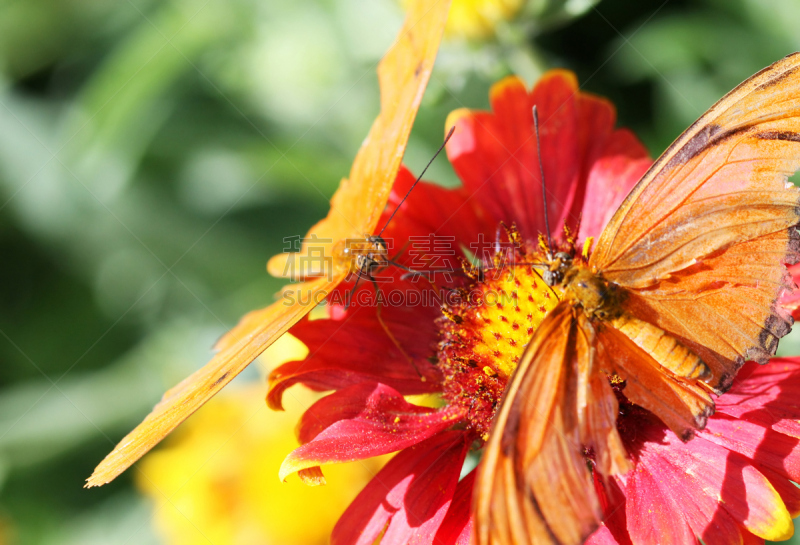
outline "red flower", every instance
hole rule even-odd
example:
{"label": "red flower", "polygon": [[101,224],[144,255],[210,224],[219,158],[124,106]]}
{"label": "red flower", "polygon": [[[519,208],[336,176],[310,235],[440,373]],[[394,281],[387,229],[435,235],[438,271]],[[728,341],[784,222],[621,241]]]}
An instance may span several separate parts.
{"label": "red flower", "polygon": [[[352,281],[328,296],[327,318],[301,321],[290,331],[309,347],[308,358],[278,367],[270,378],[269,405],[278,410],[284,390],[296,383],[332,393],[309,408],[297,428],[301,446],[287,457],[280,471],[283,478],[296,471],[309,485],[323,482],[320,465],[398,452],[348,508],[333,531],[333,544],[412,543],[468,544],[472,526],[470,511],[474,471],[459,479],[465,459],[484,442],[505,386],[530,336],[559,296],[524,268],[507,275],[509,259],[523,258],[545,230],[539,163],[541,155],[547,191],[549,222],[553,236],[582,240],[597,235],[623,199],[651,163],[644,148],[628,130],[614,129],[615,111],[609,101],[580,92],[573,74],[561,70],[547,73],[529,93],[518,78],[506,78],[491,89],[492,112],[455,111],[446,126],[457,125],[446,151],[464,186],[455,191],[420,182],[384,232],[393,259],[408,270],[462,270],[462,262],[477,258],[493,275],[463,266],[464,273],[437,273],[430,281],[395,267],[379,272],[379,291],[362,279],[347,309],[342,305],[353,288]],[[774,537],[788,531],[785,503],[793,514],[800,498],[788,479],[796,479],[792,418],[800,418],[800,409],[776,401],[795,379],[800,384],[793,362],[785,360],[786,367],[745,368],[731,393],[718,400],[718,413],[696,439],[684,445],[649,413],[622,400],[619,428],[635,468],[623,477],[596,483],[608,522],[592,538],[599,542],[667,542],[659,536],[672,519],[686,521],[670,535],[675,543],[696,543],[694,536],[725,530],[730,535]],[[389,203],[389,212],[397,206],[415,179],[408,170],[400,169]],[[416,406],[404,398],[413,394],[437,394],[438,408]],[[540,117],[541,154],[537,149],[531,110],[536,104]],[[783,369],[785,382],[769,390],[766,377]],[[764,434],[781,435],[785,440],[764,446]],[[779,419],[769,420],[770,407],[776,408]],[[650,509],[666,514],[662,518],[646,515]],[[506,298],[489,306],[489,296]]]}

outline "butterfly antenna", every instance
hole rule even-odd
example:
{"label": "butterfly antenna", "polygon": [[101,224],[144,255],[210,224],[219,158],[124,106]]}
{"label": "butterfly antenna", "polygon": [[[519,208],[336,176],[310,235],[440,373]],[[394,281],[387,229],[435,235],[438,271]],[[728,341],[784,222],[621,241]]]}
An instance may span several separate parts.
{"label": "butterfly antenna", "polygon": [[540,173],[545,224],[546,228],[548,248],[548,252],[552,252],[552,239],[550,231],[548,215],[548,209],[546,193],[546,188],[544,178],[544,173],[541,152],[538,112],[535,104],[533,107],[533,115],[535,132],[537,147],[537,151]]}
{"label": "butterfly antenna", "polygon": [[381,235],[393,218],[401,206],[408,197],[414,188],[421,180],[427,170],[445,146],[453,134],[456,126],[452,126],[440,147],[415,181],[409,189],[406,194],[397,206],[377,236],[381,236]]}

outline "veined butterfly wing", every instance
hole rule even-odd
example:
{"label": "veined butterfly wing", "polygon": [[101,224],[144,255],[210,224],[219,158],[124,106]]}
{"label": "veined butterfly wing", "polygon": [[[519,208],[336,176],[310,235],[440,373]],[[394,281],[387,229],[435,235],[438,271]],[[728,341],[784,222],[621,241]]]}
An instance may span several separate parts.
{"label": "veined butterfly wing", "polygon": [[[288,306],[279,301],[261,311],[257,321],[242,339],[216,354],[206,365],[166,392],[160,401],[137,427],[127,434],[101,462],[87,481],[86,487],[100,486],[113,480],[156,445],[182,422],[209,400],[242,371],[260,354],[313,307],[298,303]],[[312,292],[328,291],[336,287],[339,280],[328,281],[324,278],[296,286],[298,290],[303,289]]]}
{"label": "veined butterfly wing", "polygon": [[795,226],[800,219],[800,193],[786,178],[800,167],[800,54],[791,55],[757,73],[719,101],[668,148],[626,198],[603,232],[589,262],[604,278],[631,291],[625,309],[636,317],[659,326],[680,340],[709,366],[713,375],[709,384],[719,392],[725,391],[745,360],[765,362],[776,350],[778,339],[789,331],[792,319],[776,303],[782,292],[792,285],[783,263],[796,263],[800,247]]}
{"label": "veined butterfly wing", "polygon": [[[387,201],[405,149],[411,128],[432,70],[449,9],[450,0],[431,3],[417,0],[410,3],[405,21],[397,39],[379,65],[378,70],[381,93],[381,111],[356,157],[349,178],[342,181],[331,202],[331,210],[327,217],[312,228],[307,238],[314,235],[321,239],[319,246],[325,256],[334,256],[338,245],[348,238],[359,238],[373,231]],[[266,308],[249,313],[217,343],[218,354],[205,366],[168,391],[143,422],[130,432],[98,466],[87,482],[86,487],[102,485],[112,480],[140,458],[228,383],[268,347],[314,307],[307,302],[323,298],[344,279],[349,271],[349,264],[341,263],[332,270],[304,270],[296,258],[301,254],[283,254],[270,261],[268,268],[279,275],[312,281],[288,288],[296,294],[293,305],[280,300]],[[288,264],[296,267],[293,274],[286,274]]]}
{"label": "veined butterfly wing", "polygon": [[474,502],[476,543],[483,544],[582,543],[595,529],[601,519],[600,508],[584,456],[584,448],[591,447],[603,474],[623,473],[629,466],[621,440],[616,430],[617,401],[606,377],[597,370],[594,328],[581,312],[577,312],[569,302],[562,301],[543,320],[523,354],[495,419],[477,477]]}

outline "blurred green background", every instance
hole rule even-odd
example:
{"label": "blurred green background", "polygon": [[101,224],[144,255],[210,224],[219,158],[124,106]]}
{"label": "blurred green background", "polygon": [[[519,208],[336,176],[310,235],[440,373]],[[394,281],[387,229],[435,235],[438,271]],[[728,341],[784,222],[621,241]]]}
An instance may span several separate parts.
{"label": "blurred green background", "polygon": [[[83,481],[112,446],[147,413],[163,392],[208,360],[212,343],[246,311],[268,304],[281,283],[265,274],[265,260],[281,250],[283,236],[302,234],[328,211],[328,200],[348,168],[379,107],[375,67],[402,22],[402,9],[392,0],[0,0],[0,523],[0,544],[161,543],[151,525],[152,505],[135,491],[130,471],[103,489],[83,490]],[[418,173],[441,142],[446,114],[457,107],[485,108],[490,83],[513,71],[531,82],[547,67],[564,66],[576,71],[584,89],[610,97],[618,107],[621,124],[632,127],[655,155],[727,91],[758,70],[800,47],[800,3],[794,0],[530,0],[510,21],[500,21],[490,35],[468,38],[452,33],[443,47],[404,162]],[[450,185],[458,183],[446,160],[438,160],[427,178]],[[792,339],[782,347],[783,353],[800,353]],[[256,372],[237,380],[258,380]]]}

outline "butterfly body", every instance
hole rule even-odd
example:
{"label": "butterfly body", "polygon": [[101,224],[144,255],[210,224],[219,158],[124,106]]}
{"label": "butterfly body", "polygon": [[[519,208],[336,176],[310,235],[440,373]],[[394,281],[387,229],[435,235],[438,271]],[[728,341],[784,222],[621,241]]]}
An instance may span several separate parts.
{"label": "butterfly body", "polygon": [[345,269],[348,273],[356,273],[364,278],[371,279],[375,273],[389,265],[389,256],[387,243],[381,236],[365,234],[363,238],[354,240],[350,239],[343,241],[333,249],[334,258],[341,268]]}
{"label": "butterfly body", "polygon": [[601,274],[584,263],[575,263],[570,253],[560,252],[550,263],[548,270],[555,269],[558,273],[556,278],[563,278],[559,284],[554,284],[552,275],[545,275],[545,283],[551,286],[559,286],[563,291],[563,300],[580,310],[591,323],[600,327],[612,327],[621,332],[640,348],[646,352],[665,369],[677,376],[694,380],[711,379],[711,372],[702,359],[668,333],[654,325],[638,318],[625,311],[624,305],[626,290],[604,279]]}
{"label": "butterfly body", "polygon": [[565,272],[563,281],[564,299],[570,301],[576,306],[582,308],[587,317],[608,320],[616,318],[622,313],[621,300],[623,293],[615,286],[604,280],[602,276],[584,264],[570,266]]}

